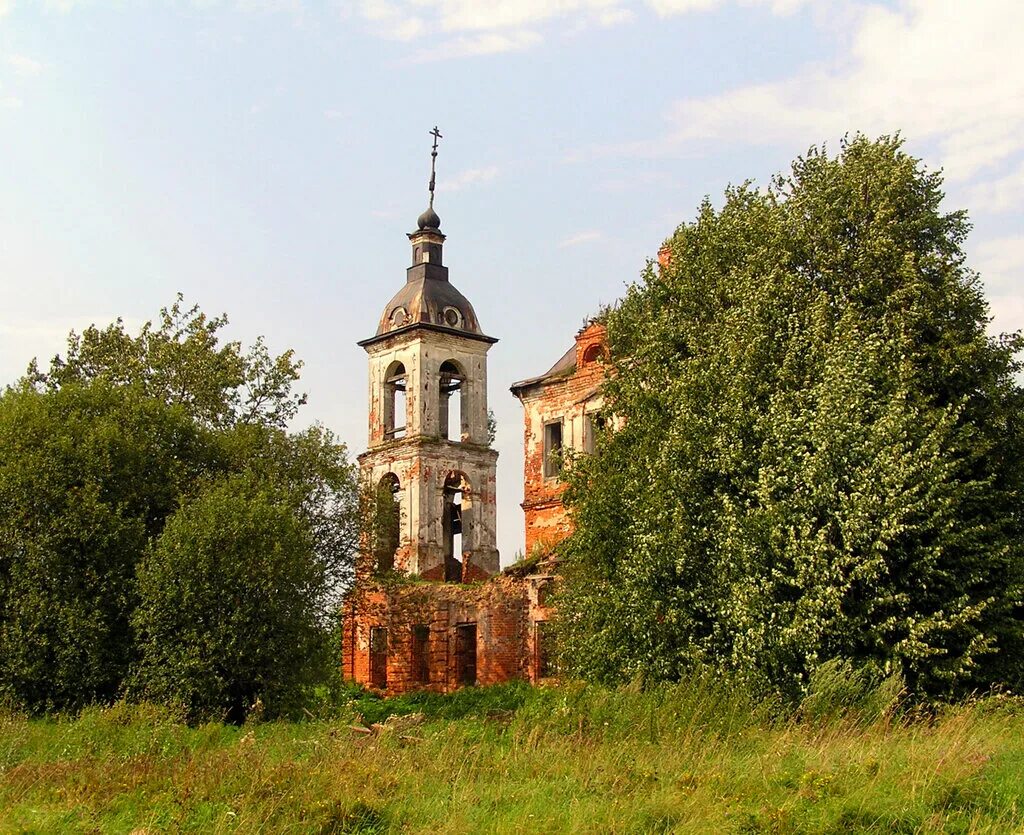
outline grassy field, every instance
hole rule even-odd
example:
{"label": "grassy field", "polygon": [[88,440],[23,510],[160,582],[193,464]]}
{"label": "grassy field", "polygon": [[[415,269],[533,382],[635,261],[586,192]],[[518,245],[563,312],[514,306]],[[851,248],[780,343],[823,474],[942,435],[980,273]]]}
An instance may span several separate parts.
{"label": "grassy field", "polygon": [[536,691],[521,685],[465,691],[454,696],[389,700],[355,699],[330,718],[231,726],[213,724],[189,728],[160,707],[120,705],[86,711],[74,719],[31,719],[0,715],[0,832],[419,832],[442,833],[515,832],[810,832],[1024,832],[1024,704],[1010,697],[993,697],[913,719],[878,703],[849,712],[806,705],[801,718],[779,720],[771,705],[754,704],[726,686],[709,680],[643,693],[571,686]]}

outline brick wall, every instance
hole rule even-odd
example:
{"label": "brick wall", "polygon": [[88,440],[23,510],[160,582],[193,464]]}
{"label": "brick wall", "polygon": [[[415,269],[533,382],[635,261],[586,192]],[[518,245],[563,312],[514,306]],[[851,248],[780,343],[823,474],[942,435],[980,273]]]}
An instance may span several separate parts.
{"label": "brick wall", "polygon": [[[342,670],[345,678],[371,687],[371,631],[375,628],[387,628],[386,692],[394,694],[415,690],[448,692],[461,686],[456,650],[460,625],[476,626],[476,684],[485,685],[516,679],[535,679],[534,619],[548,614],[537,602],[537,577],[517,578],[502,575],[476,585],[421,583],[382,585],[365,582],[351,593],[344,609]],[[429,681],[418,680],[413,651],[415,627],[429,628],[426,660]]]}
{"label": "brick wall", "polygon": [[514,387],[513,391],[524,405],[524,510],[527,553],[549,548],[566,537],[571,531],[571,525],[562,503],[563,485],[557,477],[545,474],[545,455],[544,434],[547,423],[562,420],[562,446],[579,453],[584,452],[587,441],[587,416],[598,411],[601,405],[600,387],[604,377],[604,367],[599,360],[606,350],[606,328],[598,323],[593,323],[576,334],[575,365]]}

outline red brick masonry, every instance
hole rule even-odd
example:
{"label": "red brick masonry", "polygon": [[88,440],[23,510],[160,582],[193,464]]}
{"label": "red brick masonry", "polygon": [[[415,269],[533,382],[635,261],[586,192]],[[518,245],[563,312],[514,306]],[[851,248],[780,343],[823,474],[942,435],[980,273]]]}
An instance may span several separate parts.
{"label": "red brick masonry", "polygon": [[[551,575],[532,575],[522,578],[501,575],[481,584],[442,584],[430,582],[362,583],[350,596],[346,605],[342,646],[342,666],[345,679],[394,694],[415,690],[447,692],[469,683],[484,685],[518,679],[536,681],[543,676],[543,648],[537,640],[549,613],[544,601],[553,581]],[[475,643],[467,647],[466,640],[475,633]],[[378,646],[373,647],[374,630]]]}
{"label": "red brick masonry", "polygon": [[524,405],[524,501],[526,553],[531,555],[536,549],[547,550],[570,534],[572,529],[561,498],[565,485],[555,476],[545,475],[544,464],[545,455],[543,433],[546,424],[558,419],[562,420],[563,444],[564,448],[582,452],[586,446],[584,417],[596,409],[595,403],[605,371],[600,360],[606,350],[606,329],[601,323],[592,323],[577,334],[574,350],[569,352],[544,375],[513,385],[512,391]]}

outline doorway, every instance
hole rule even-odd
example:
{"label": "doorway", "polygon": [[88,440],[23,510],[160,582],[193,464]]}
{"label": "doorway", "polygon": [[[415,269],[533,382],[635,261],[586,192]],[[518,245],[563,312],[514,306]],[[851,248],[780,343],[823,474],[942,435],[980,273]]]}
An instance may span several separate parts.
{"label": "doorway", "polygon": [[476,624],[461,624],[456,627],[456,645],[455,650],[456,672],[456,679],[459,686],[471,686],[477,683],[477,631]]}

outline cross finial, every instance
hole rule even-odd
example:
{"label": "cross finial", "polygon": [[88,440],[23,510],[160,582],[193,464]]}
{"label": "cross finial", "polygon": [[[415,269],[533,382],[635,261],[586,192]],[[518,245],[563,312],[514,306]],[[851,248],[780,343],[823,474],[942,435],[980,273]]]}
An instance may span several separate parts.
{"label": "cross finial", "polygon": [[443,138],[436,124],[433,129],[428,135],[434,136],[431,157],[432,157],[431,166],[431,174],[429,184],[429,206],[432,210],[435,187],[435,172],[438,142],[439,138]]}

